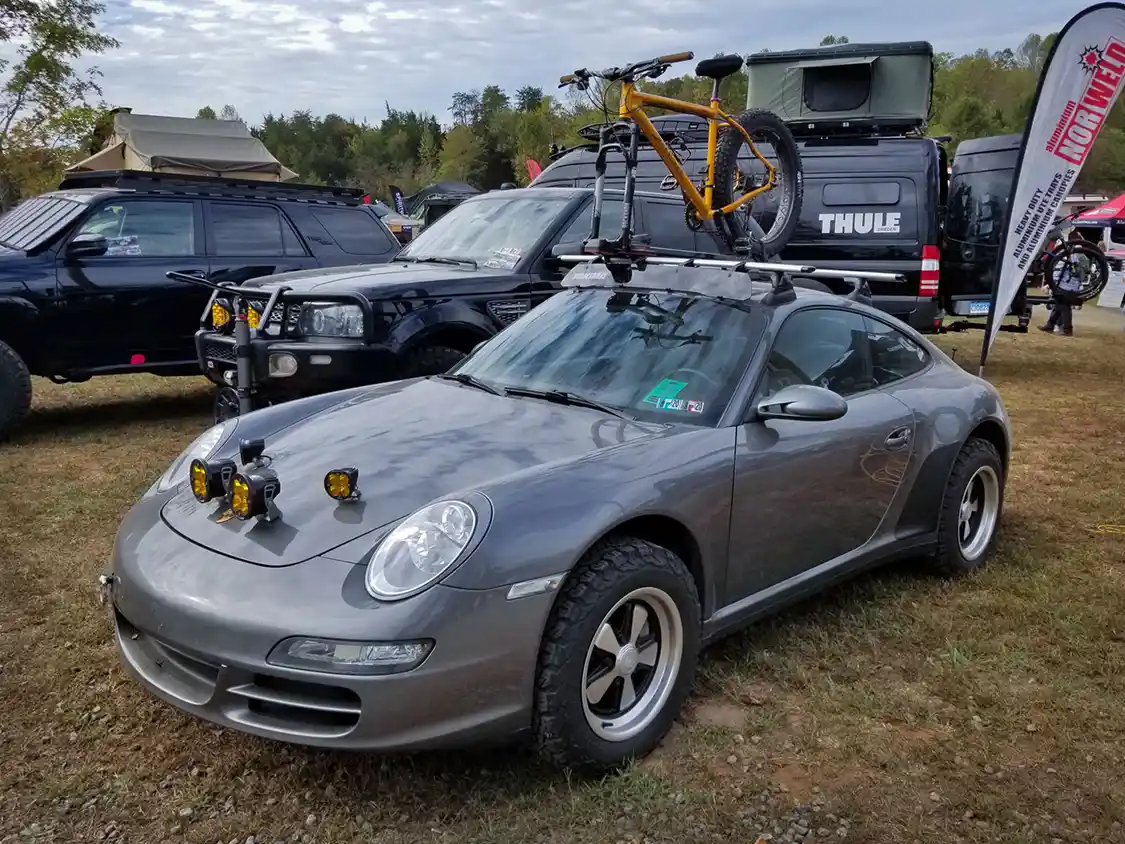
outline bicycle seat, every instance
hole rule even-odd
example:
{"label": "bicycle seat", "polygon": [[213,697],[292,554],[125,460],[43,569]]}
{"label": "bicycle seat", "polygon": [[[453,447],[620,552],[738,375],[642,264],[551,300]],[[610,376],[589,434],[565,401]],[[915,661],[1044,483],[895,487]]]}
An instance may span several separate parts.
{"label": "bicycle seat", "polygon": [[718,80],[729,76],[737,72],[743,67],[744,59],[739,55],[732,54],[719,56],[701,61],[697,64],[696,75]]}

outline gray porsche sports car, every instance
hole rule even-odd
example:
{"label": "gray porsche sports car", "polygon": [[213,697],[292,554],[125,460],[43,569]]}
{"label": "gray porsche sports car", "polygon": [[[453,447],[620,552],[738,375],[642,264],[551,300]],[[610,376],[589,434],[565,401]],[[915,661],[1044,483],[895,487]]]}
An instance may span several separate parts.
{"label": "gray porsche sports car", "polygon": [[562,291],[483,345],[446,375],[358,388],[263,409],[208,430],[177,459],[123,520],[102,589],[113,608],[117,644],[126,667],[151,693],[200,718],[260,736],[322,747],[403,751],[530,736],[547,759],[573,770],[605,770],[650,751],[667,732],[689,693],[701,646],[789,603],[891,558],[915,558],[951,575],[975,570],[989,555],[1000,519],[1010,443],[1009,419],[993,386],[963,370],[918,333],[851,296],[834,295],[815,282],[754,275],[740,269],[649,264],[624,281],[596,262],[571,269]]}

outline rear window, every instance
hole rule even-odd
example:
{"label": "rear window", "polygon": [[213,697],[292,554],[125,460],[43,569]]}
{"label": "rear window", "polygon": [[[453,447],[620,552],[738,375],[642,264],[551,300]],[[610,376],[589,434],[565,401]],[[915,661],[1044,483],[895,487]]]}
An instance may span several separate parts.
{"label": "rear window", "polygon": [[1004,169],[971,173],[961,173],[954,176],[946,217],[945,237],[950,240],[990,246],[998,246],[1014,170]]}
{"label": "rear window", "polygon": [[84,212],[88,206],[80,203],[55,197],[36,197],[21,203],[0,218],[0,244],[12,249],[27,251],[42,245]]}
{"label": "rear window", "polygon": [[822,201],[825,206],[873,205],[898,205],[901,195],[901,186],[894,182],[854,182],[842,184],[826,184],[822,191]]}
{"label": "rear window", "polygon": [[329,234],[343,252],[356,255],[372,255],[383,254],[397,247],[388,240],[378,220],[360,208],[314,207],[312,211],[313,215]]}

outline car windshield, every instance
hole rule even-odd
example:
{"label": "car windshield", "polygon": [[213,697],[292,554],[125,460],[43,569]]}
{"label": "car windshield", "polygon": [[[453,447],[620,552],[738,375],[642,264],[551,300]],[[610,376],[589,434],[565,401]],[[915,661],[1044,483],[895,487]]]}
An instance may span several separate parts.
{"label": "car windshield", "polygon": [[637,420],[712,425],[717,424],[765,330],[764,315],[722,300],[680,292],[588,288],[562,291],[494,338],[454,369],[451,376],[474,380],[485,388],[545,393],[539,398],[603,405],[606,410]]}
{"label": "car windshield", "polygon": [[540,238],[544,232],[567,207],[570,195],[560,191],[558,196],[505,196],[500,193],[461,203],[423,231],[399,254],[396,260],[423,261],[435,259],[473,262],[480,266],[503,269],[513,269],[520,259]]}

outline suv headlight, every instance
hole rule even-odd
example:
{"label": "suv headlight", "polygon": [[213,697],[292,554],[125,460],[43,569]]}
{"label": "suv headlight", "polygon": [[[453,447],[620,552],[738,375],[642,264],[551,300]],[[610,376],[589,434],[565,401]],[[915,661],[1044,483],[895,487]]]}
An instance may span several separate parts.
{"label": "suv headlight", "polygon": [[405,519],[381,541],[368,565],[365,578],[366,589],[374,598],[386,601],[400,600],[417,594],[433,584],[461,562],[478,526],[478,517],[473,507],[463,501],[452,499],[428,505]]}
{"label": "suv headlight", "polygon": [[306,304],[301,308],[298,326],[302,335],[313,336],[361,338],[364,333],[364,324],[363,311],[358,305],[342,304]]}
{"label": "suv headlight", "polygon": [[206,460],[225,443],[229,440],[236,427],[238,419],[235,417],[205,431],[198,437],[177,457],[149,491],[149,494],[166,492],[185,480],[188,475],[188,468],[191,461],[197,458]]}

